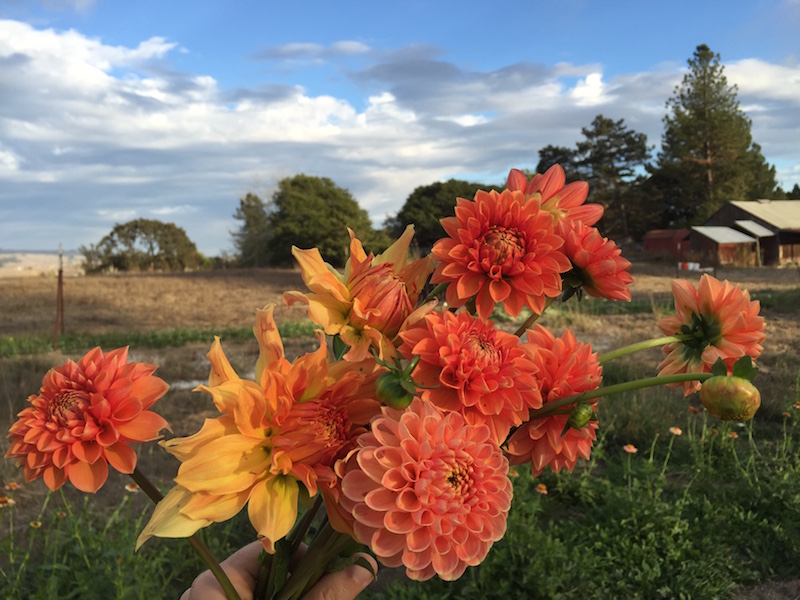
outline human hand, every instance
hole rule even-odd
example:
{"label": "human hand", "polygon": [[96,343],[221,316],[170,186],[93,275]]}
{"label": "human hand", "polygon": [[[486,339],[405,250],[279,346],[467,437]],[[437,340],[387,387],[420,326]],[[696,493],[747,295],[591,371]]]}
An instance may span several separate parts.
{"label": "human hand", "polygon": [[[322,577],[305,596],[303,600],[352,600],[374,580],[373,573],[354,563],[344,570],[330,573]],[[252,600],[259,569],[258,557],[263,547],[260,541],[256,541],[240,549],[220,564],[242,600]],[[207,570],[200,574],[194,581],[191,587],[183,593],[180,600],[226,600],[226,596],[213,574]],[[372,556],[365,554],[358,554],[366,559],[373,568],[373,572],[377,572],[377,563]]]}

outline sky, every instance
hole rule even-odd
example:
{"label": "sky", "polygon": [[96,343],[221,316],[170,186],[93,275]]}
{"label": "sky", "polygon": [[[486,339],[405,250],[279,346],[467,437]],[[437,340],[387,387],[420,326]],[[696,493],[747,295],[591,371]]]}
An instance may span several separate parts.
{"label": "sky", "polygon": [[0,0],[0,249],[22,251],[73,249],[99,242],[117,224],[144,217],[177,224],[208,257],[234,252],[231,234],[240,225],[233,217],[241,197],[252,191],[269,200],[279,180],[301,173],[324,177],[349,190],[377,226],[399,210],[415,187],[453,178],[501,185],[511,168],[535,168],[544,145],[574,146],[596,115],[602,114],[645,134],[657,153],[668,99],[682,79],[696,46],[704,43],[721,56],[728,82],[737,85],[741,107],[752,120],[752,134],[785,190],[800,180],[800,0],[680,0],[442,1],[266,0],[167,2],[160,0]]}

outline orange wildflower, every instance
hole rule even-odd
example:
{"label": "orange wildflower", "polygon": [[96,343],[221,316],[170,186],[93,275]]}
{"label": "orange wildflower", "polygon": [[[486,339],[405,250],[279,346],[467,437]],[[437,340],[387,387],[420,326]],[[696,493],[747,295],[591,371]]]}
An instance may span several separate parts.
{"label": "orange wildflower", "polygon": [[572,264],[572,270],[565,275],[565,282],[575,288],[580,288],[593,297],[627,301],[631,301],[631,293],[628,287],[634,280],[628,271],[632,263],[621,257],[621,251],[612,240],[602,237],[597,229],[577,221],[566,223],[560,230],[565,240],[564,251]]}
{"label": "orange wildflower", "polygon": [[501,193],[478,191],[473,201],[458,198],[454,217],[442,218],[441,223],[448,236],[437,241],[431,252],[439,263],[431,279],[432,283],[450,283],[446,292],[447,303],[458,308],[474,298],[478,315],[483,319],[489,319],[496,303],[501,302],[508,313],[516,317],[525,305],[538,314],[542,313],[546,306],[547,298],[557,297],[561,292],[561,273],[570,270],[570,263],[562,251],[563,239],[554,233],[553,219],[549,213],[541,209],[539,201],[525,198],[522,192],[505,190]]}
{"label": "orange wildflower", "polygon": [[34,520],[29,522],[29,526],[34,529],[38,529],[42,527],[42,522],[37,520]]}
{"label": "orange wildflower", "polygon": [[4,485],[4,489],[7,491],[14,491],[19,490],[21,486],[16,482],[11,480],[8,484]]}
{"label": "orange wildflower", "polygon": [[446,311],[429,313],[422,322],[402,333],[403,343],[398,350],[408,359],[419,355],[420,361],[411,376],[419,385],[432,388],[418,390],[421,399],[431,402],[442,410],[460,412],[471,425],[487,424],[497,444],[503,443],[512,427],[520,425],[526,419],[530,409],[542,407],[542,399],[537,386],[535,375],[537,368],[514,335],[496,329],[492,321],[482,321],[463,311],[456,314]]}
{"label": "orange wildflower", "polygon": [[535,491],[539,494],[544,495],[548,495],[548,490],[546,485],[542,483],[538,483],[535,489]]}
{"label": "orange wildflower", "polygon": [[[672,285],[677,315],[665,317],[659,321],[658,326],[665,335],[691,335],[689,340],[667,343],[662,350],[668,356],[659,364],[659,376],[680,373],[700,373],[711,372],[712,365],[720,358],[727,364],[730,374],[735,361],[748,354],[754,361],[763,351],[761,344],[766,337],[764,319],[758,315],[760,307],[759,301],[751,301],[747,291],[726,281],[721,282],[708,274],[703,274],[697,288],[685,280],[674,280]],[[683,386],[686,397],[700,389],[702,384],[698,380],[670,385]]]}
{"label": "orange wildflower", "polygon": [[535,174],[529,182],[525,173],[516,169],[511,170],[507,179],[506,188],[510,190],[523,192],[526,198],[530,198],[540,201],[541,209],[552,214],[555,222],[570,221],[579,221],[588,226],[596,224],[603,215],[603,207],[597,203],[583,204],[588,197],[589,185],[583,181],[576,181],[566,185],[566,178],[563,168],[559,165],[554,165],[543,174]]}
{"label": "orange wildflower", "polygon": [[3,495],[1,496],[0,497],[0,509],[10,507],[10,506],[14,506],[16,503],[14,499],[8,496]]}
{"label": "orange wildflower", "polygon": [[[585,391],[596,389],[600,385],[602,372],[596,353],[592,353],[591,346],[578,341],[570,331],[566,330],[561,338],[556,338],[545,328],[538,324],[527,332],[527,342],[523,345],[530,353],[539,370],[536,376],[545,407],[547,403]],[[570,414],[556,414],[546,417],[528,420],[510,436],[507,447],[510,463],[514,466],[531,460],[533,476],[538,476],[548,465],[555,473],[564,468],[572,472],[579,457],[588,459],[596,436],[597,422],[593,420],[579,430],[570,427],[565,431]]]}
{"label": "orange wildflower", "polygon": [[153,374],[157,366],[137,362],[127,363],[127,347],[104,353],[99,347],[90,351],[77,363],[70,361],[52,369],[45,375],[38,395],[32,395],[27,399],[31,406],[18,413],[19,420],[11,426],[9,436],[13,440],[5,456],[17,459],[17,465],[23,467],[26,482],[41,477],[49,489],[56,490],[68,480],[81,491],[96,492],[108,478],[108,464],[122,473],[132,473],[136,465],[136,452],[127,444],[158,439],[160,430],[170,427],[163,418],[149,409],[168,390],[168,385]]}
{"label": "orange wildflower", "polygon": [[157,506],[151,519],[137,541],[137,547],[151,537],[187,537],[211,523],[226,521],[247,505],[250,520],[268,550],[273,551],[275,542],[284,537],[295,523],[300,482],[313,497],[320,486],[328,487],[337,482],[332,465],[352,448],[355,438],[378,410],[379,404],[372,397],[375,379],[374,364],[338,362],[329,365],[324,337],[319,333],[319,349],[290,363],[286,358],[271,305],[258,312],[258,322],[254,330],[260,346],[254,381],[240,379],[225,356],[217,338],[207,356],[212,364],[209,383],[196,388],[210,393],[221,417],[206,420],[199,432],[189,437],[171,439],[160,444],[181,461],[174,487]]}
{"label": "orange wildflower", "polygon": [[682,429],[674,426],[669,428],[670,433],[676,436],[681,436],[682,434]]}
{"label": "orange wildflower", "polygon": [[292,252],[300,265],[302,278],[312,293],[306,294],[295,291],[285,292],[284,300],[288,306],[298,301],[307,305],[309,318],[329,335],[338,335],[351,348],[343,358],[352,361],[366,360],[371,348],[375,348],[381,357],[390,358],[395,355],[394,340],[406,322],[413,322],[432,309],[436,302],[417,308],[419,296],[433,268],[433,262],[429,256],[409,262],[408,251],[413,234],[413,226],[409,225],[401,237],[383,253],[377,256],[366,254],[361,243],[351,230],[350,255],[342,275],[323,261],[318,249],[303,250],[293,247]]}
{"label": "orange wildflower", "polygon": [[504,536],[512,495],[512,484],[507,476],[508,463],[486,426],[470,426],[459,413],[439,411],[433,404],[415,399],[404,412],[383,406],[382,414],[373,419],[370,431],[358,437],[358,449],[351,454],[343,467],[344,475],[341,483],[340,506],[341,514],[350,515],[352,530],[338,518],[331,517],[331,525],[369,546],[380,562],[389,567],[405,566],[409,578],[422,581],[437,575],[446,581],[460,578],[468,566],[475,566],[483,560],[492,545]]}
{"label": "orange wildflower", "polygon": [[627,453],[632,454],[634,454],[638,452],[638,448],[631,444],[627,444],[623,446],[623,450]]}

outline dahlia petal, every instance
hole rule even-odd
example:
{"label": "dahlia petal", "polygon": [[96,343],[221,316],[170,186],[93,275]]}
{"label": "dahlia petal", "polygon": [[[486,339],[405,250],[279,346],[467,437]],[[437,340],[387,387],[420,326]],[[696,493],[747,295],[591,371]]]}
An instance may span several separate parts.
{"label": "dahlia petal", "polygon": [[274,553],[274,543],[283,538],[291,529],[297,519],[297,501],[299,493],[299,487],[297,481],[292,477],[278,475],[253,488],[248,501],[248,512],[250,520],[258,533],[264,536],[265,549],[270,553]]}
{"label": "dahlia petal", "polygon": [[130,440],[143,442],[158,439],[160,436],[159,432],[163,429],[169,429],[169,424],[163,417],[151,411],[142,411],[135,419],[118,425],[119,434]]}
{"label": "dahlia petal", "polygon": [[380,557],[391,556],[402,553],[405,548],[405,536],[393,533],[385,529],[379,529],[373,535],[370,541],[370,547],[375,554]]}
{"label": "dahlia petal", "polygon": [[108,474],[107,462],[104,460],[97,460],[92,464],[84,462],[75,462],[69,465],[66,469],[69,480],[75,487],[81,491],[92,493],[96,492],[106,481]]}
{"label": "dahlia petal", "polygon": [[192,519],[181,513],[181,509],[188,501],[191,496],[190,492],[179,485],[170,490],[164,498],[157,504],[149,521],[137,539],[135,549],[139,550],[140,546],[153,536],[165,538],[188,538],[200,529],[209,525],[212,521],[200,519]]}
{"label": "dahlia petal", "polygon": [[118,442],[105,448],[104,453],[105,457],[114,469],[122,473],[133,473],[137,462],[137,456],[135,451],[126,444],[121,442]]}
{"label": "dahlia petal", "polygon": [[[55,491],[61,487],[66,481],[67,477],[65,469],[51,465],[45,468],[42,474],[43,480],[45,484],[51,491]],[[30,481],[31,480],[26,477],[26,480]]]}

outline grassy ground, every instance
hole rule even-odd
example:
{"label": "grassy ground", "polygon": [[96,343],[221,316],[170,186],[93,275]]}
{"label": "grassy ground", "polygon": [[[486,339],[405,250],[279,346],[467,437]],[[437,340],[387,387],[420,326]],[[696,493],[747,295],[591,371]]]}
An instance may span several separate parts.
{"label": "grassy ground", "polygon": [[[571,474],[546,474],[534,481],[523,468],[515,478],[515,496],[506,537],[493,548],[486,562],[455,583],[412,584],[393,571],[385,570],[365,597],[385,599],[436,598],[776,598],[800,596],[800,541],[800,411],[793,407],[799,400],[798,285],[770,271],[761,281],[749,270],[734,281],[747,280],[764,304],[769,336],[757,381],[764,403],[752,426],[724,425],[705,418],[696,400],[685,400],[676,389],[642,392],[603,401],[600,410],[602,436],[591,460]],[[191,434],[215,411],[208,397],[188,390],[207,376],[206,352],[214,333],[222,333],[225,350],[239,374],[251,374],[258,351],[248,332],[254,309],[279,300],[284,289],[303,289],[297,272],[261,272],[119,278],[76,278],[65,285],[67,331],[58,351],[52,352],[53,282],[34,279],[6,281],[0,299],[0,425],[7,427],[48,368],[99,343],[108,348],[131,341],[131,359],[160,364],[159,374],[174,387],[157,406],[178,435]],[[132,543],[151,511],[142,493],[126,491],[127,477],[114,473],[99,493],[88,498],[69,489],[50,495],[40,481],[24,484],[16,467],[6,459],[0,469],[0,481],[16,504],[0,511],[0,598],[176,598],[202,567],[181,540],[154,540],[134,556]],[[624,310],[598,302],[547,312],[543,322],[557,332],[569,326],[600,351],[657,334],[656,318],[671,309],[665,300],[672,270],[664,267],[637,274],[636,300]],[[212,549],[222,557],[252,538],[251,526],[241,517],[204,533]],[[155,445],[140,448],[140,466],[165,490],[176,472],[177,462]],[[300,310],[282,310],[278,317],[288,337],[287,354],[296,356],[314,347]],[[661,355],[657,349],[606,368],[607,383],[651,374]],[[639,448],[635,455],[622,451],[628,443]],[[680,427],[681,435],[670,434],[670,427]]]}

